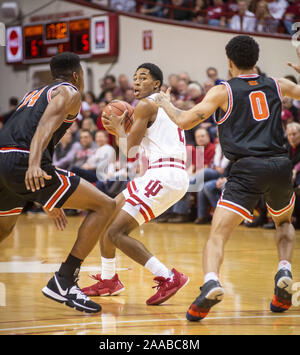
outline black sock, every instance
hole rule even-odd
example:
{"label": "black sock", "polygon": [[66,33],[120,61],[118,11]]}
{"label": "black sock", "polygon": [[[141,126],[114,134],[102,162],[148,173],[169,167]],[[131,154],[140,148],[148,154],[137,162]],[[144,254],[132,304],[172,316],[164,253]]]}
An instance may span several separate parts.
{"label": "black sock", "polygon": [[78,276],[80,269],[81,263],[82,265],[83,260],[79,259],[76,257],[70,254],[69,255],[64,263],[62,263],[60,268],[58,272],[60,276],[67,278],[69,278],[75,280]]}

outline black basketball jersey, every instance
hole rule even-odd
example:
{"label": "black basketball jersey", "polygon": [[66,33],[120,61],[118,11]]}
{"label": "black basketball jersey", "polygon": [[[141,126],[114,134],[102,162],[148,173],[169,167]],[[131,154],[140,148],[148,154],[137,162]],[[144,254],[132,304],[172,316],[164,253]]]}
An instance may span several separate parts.
{"label": "black basketball jersey", "polygon": [[[12,116],[0,131],[0,147],[14,147],[29,150],[32,139],[41,118],[51,100],[51,93],[60,86],[64,85],[73,87],[78,92],[78,88],[67,82],[54,82],[49,85],[30,92],[26,94]],[[52,160],[55,145],[58,143],[66,131],[76,118],[77,115],[73,117],[67,117],[58,129],[54,133],[46,149],[43,154],[43,158]]]}
{"label": "black basketball jersey", "polygon": [[257,75],[253,74],[250,75],[242,75],[232,79],[227,82],[221,82],[226,86],[228,94],[228,107],[227,112],[223,112],[220,108],[216,114],[216,121],[218,126],[219,138],[224,154],[229,160],[234,161],[240,158],[252,156],[259,157],[263,157],[285,155],[287,152],[284,146],[284,133],[282,125],[281,116],[282,107],[280,87],[275,79]]}

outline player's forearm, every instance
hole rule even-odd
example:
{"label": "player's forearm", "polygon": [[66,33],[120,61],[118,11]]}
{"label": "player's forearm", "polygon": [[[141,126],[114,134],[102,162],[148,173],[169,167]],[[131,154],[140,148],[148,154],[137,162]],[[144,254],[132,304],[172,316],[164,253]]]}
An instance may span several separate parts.
{"label": "player's forearm", "polygon": [[31,142],[30,149],[29,162],[29,166],[40,166],[43,152],[47,147],[51,139],[52,135],[52,131],[51,129],[50,131],[48,126],[41,126],[39,125],[35,133]]}
{"label": "player's forearm", "polygon": [[181,110],[177,108],[170,103],[165,101],[162,105],[163,108],[172,121],[181,129],[188,130],[194,127],[205,120],[206,119],[205,115],[200,112],[193,112],[192,110],[186,111]]}

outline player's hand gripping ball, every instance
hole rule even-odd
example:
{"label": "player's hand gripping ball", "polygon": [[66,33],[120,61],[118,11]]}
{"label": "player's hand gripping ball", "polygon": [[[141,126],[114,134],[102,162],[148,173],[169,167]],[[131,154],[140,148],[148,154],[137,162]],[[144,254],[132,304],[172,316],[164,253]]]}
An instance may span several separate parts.
{"label": "player's hand gripping ball", "polygon": [[[126,133],[128,133],[130,130],[133,123],[133,114],[134,110],[132,106],[128,103],[126,101],[118,100],[113,100],[103,108],[102,114],[102,116],[104,112],[108,117],[111,113],[113,113],[118,116],[122,116],[126,110],[128,112],[127,113],[122,123],[123,126]],[[104,128],[111,134],[116,135],[116,132],[110,128],[108,128],[104,123]],[[102,120],[103,122],[103,117]]]}

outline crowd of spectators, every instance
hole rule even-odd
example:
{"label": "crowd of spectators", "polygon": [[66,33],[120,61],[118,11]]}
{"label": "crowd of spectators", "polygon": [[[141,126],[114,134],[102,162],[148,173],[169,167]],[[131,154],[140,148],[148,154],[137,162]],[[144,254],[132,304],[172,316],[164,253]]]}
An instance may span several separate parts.
{"label": "crowd of spectators", "polygon": [[177,20],[180,21],[185,21],[232,29],[237,31],[250,32],[280,33],[293,34],[292,24],[300,20],[300,1],[292,0],[135,0],[110,0],[108,3],[110,8],[122,11],[131,12],[137,12],[146,15]]}
{"label": "crowd of spectators", "polygon": [[[132,177],[145,171],[147,163],[141,158],[133,162],[128,162],[118,149],[118,140],[104,129],[101,118],[102,110],[111,100],[118,99],[125,100],[135,107],[138,101],[134,97],[132,84],[125,74],[117,76],[108,75],[99,81],[100,94],[97,98],[92,92],[84,92],[81,110],[76,120],[70,127],[55,149],[53,160],[56,167],[72,171],[92,183],[109,196],[114,197],[126,187],[127,183]],[[192,129],[185,132],[188,159],[187,168],[190,178],[190,190],[185,197],[156,220],[162,222],[180,223],[189,222],[200,224],[209,223],[227,177],[230,172],[231,163],[224,156],[218,141],[218,133],[214,117],[210,117],[205,121]],[[223,80],[230,80],[230,75],[226,78],[220,78],[217,69],[209,66],[206,71],[206,80],[201,83],[194,81],[186,71],[169,75],[162,88],[171,87],[171,98],[174,105],[181,109],[188,109],[201,102],[207,92],[212,86],[217,85]],[[282,105],[282,123],[286,136],[286,143],[293,166],[293,178],[296,193],[300,195],[300,101],[284,98]],[[258,205],[255,212],[256,218],[252,224],[244,223],[249,227],[265,225],[266,229],[275,227],[268,223],[269,217],[263,199]],[[18,98],[10,98],[9,103],[9,112],[0,116],[0,129],[10,118],[18,104]],[[296,197],[295,225],[300,228],[300,197]],[[297,83],[296,77],[292,76],[285,77]],[[256,72],[261,75],[266,75],[257,67]],[[200,150],[204,154],[195,154]]]}

